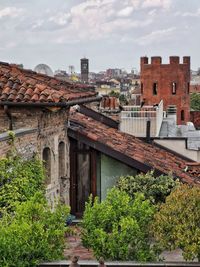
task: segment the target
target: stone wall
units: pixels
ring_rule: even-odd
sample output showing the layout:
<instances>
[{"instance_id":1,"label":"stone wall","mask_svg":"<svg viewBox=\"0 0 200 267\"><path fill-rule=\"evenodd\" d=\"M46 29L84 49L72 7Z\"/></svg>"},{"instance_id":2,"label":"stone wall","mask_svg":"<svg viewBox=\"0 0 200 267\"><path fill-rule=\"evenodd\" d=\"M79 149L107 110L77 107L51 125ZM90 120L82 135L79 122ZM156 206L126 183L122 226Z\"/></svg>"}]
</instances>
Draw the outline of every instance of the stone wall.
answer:
<instances>
[{"instance_id":1,"label":"stone wall","mask_svg":"<svg viewBox=\"0 0 200 267\"><path fill-rule=\"evenodd\" d=\"M18 151L23 157L27 158L31 157L34 153L38 154L42 161L47 155L48 166L47 167L49 171L46 183L46 196L53 208L56 199L60 198L64 203L69 204L69 141L67 135L67 125L69 110L53 108L49 109L35 108L9 108L9 112L11 118L13 131L16 133L16 138L15 145ZM8 134L2 133L0 136L0 157L5 156L10 147ZM0 110L0 132L9 131L10 119L2 108ZM45 151L49 151L49 153L45 155Z\"/></svg>"},{"instance_id":2,"label":"stone wall","mask_svg":"<svg viewBox=\"0 0 200 267\"><path fill-rule=\"evenodd\" d=\"M180 64L179 57L172 56L169 60L169 64L162 64L162 57L151 57L151 63L149 63L147 57L141 57L141 88L142 98L145 99L145 105L149 105L158 104L162 98L164 105L164 110L166 110L168 105L176 105L177 109L177 124L184 124L190 120L190 116L189 112L190 106L190 97L189 93L190 81L190 57L183 57L183 63ZM158 88L153 88L154 86Z\"/></svg>"}]
</instances>

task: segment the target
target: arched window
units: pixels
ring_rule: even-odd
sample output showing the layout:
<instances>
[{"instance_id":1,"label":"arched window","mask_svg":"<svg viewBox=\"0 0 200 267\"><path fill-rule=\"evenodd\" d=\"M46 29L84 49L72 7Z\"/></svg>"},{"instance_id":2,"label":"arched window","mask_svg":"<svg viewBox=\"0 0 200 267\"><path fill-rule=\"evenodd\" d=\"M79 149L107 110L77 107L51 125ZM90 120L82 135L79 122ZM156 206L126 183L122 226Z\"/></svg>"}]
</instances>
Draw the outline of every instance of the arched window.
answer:
<instances>
[{"instance_id":1,"label":"arched window","mask_svg":"<svg viewBox=\"0 0 200 267\"><path fill-rule=\"evenodd\" d=\"M65 176L65 144L64 142L60 142L59 145L58 149L59 159L59 177L61 177Z\"/></svg>"},{"instance_id":2,"label":"arched window","mask_svg":"<svg viewBox=\"0 0 200 267\"><path fill-rule=\"evenodd\" d=\"M43 156L44 165L46 172L46 178L45 182L47 186L48 185L51 183L51 152L49 148L47 146L45 149L44 147L42 158Z\"/></svg>"},{"instance_id":3,"label":"arched window","mask_svg":"<svg viewBox=\"0 0 200 267\"><path fill-rule=\"evenodd\" d=\"M184 121L185 120L184 111L185 110L181 110L181 121Z\"/></svg>"}]
</instances>

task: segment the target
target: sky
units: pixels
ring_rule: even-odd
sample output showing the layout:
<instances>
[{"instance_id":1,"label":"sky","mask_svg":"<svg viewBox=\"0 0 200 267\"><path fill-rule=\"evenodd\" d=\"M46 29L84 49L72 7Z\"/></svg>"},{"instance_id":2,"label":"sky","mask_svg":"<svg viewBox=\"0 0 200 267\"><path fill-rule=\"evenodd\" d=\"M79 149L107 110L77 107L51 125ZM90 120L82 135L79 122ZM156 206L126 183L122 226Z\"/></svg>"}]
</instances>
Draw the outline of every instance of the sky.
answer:
<instances>
[{"instance_id":1,"label":"sky","mask_svg":"<svg viewBox=\"0 0 200 267\"><path fill-rule=\"evenodd\" d=\"M74 65L76 73L80 71L80 58L85 57L89 58L90 70L95 72L104 70L108 68L123 68L129 71L133 68L139 69L140 56L161 56L163 59L163 63L168 63L168 56L191 56L191 69L196 70L200 65L200 0L53 0L0 0L0 61L12 63L23 64L25 68L29 68L33 69L37 64L42 63L48 64L53 70L62 69L68 71L68 65Z\"/></svg>"}]
</instances>

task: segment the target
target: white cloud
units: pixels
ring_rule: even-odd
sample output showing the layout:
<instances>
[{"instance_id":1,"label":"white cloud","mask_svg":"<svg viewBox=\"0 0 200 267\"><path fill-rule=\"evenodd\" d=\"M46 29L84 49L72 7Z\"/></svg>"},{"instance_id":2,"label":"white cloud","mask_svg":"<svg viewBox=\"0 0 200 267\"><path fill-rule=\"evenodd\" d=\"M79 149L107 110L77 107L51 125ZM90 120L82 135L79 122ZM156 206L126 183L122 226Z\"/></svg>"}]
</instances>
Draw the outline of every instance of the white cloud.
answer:
<instances>
[{"instance_id":1,"label":"white cloud","mask_svg":"<svg viewBox=\"0 0 200 267\"><path fill-rule=\"evenodd\" d=\"M128 6L118 12L117 15L121 17L126 17L130 16L134 9L132 6Z\"/></svg>"},{"instance_id":2,"label":"white cloud","mask_svg":"<svg viewBox=\"0 0 200 267\"><path fill-rule=\"evenodd\" d=\"M200 15L200 8L195 12L187 12L180 14L184 17L199 17Z\"/></svg>"},{"instance_id":3,"label":"white cloud","mask_svg":"<svg viewBox=\"0 0 200 267\"><path fill-rule=\"evenodd\" d=\"M155 42L162 42L162 41L167 39L171 37L173 33L176 29L176 27L172 27L170 28L164 29L151 32L151 33L141 37L136 40L135 42L141 45L147 45L151 44Z\"/></svg>"},{"instance_id":4,"label":"white cloud","mask_svg":"<svg viewBox=\"0 0 200 267\"><path fill-rule=\"evenodd\" d=\"M63 26L67 24L70 17L70 13L58 13L58 14L49 18L49 21L53 22L58 25Z\"/></svg>"},{"instance_id":5,"label":"white cloud","mask_svg":"<svg viewBox=\"0 0 200 267\"><path fill-rule=\"evenodd\" d=\"M10 7L6 7L0 10L0 19L4 17L9 17L14 18L20 16L23 12L24 10L22 8Z\"/></svg>"},{"instance_id":6,"label":"white cloud","mask_svg":"<svg viewBox=\"0 0 200 267\"><path fill-rule=\"evenodd\" d=\"M143 8L147 8L158 7L162 8L167 9L171 6L171 0L145 0L142 5Z\"/></svg>"}]
</instances>

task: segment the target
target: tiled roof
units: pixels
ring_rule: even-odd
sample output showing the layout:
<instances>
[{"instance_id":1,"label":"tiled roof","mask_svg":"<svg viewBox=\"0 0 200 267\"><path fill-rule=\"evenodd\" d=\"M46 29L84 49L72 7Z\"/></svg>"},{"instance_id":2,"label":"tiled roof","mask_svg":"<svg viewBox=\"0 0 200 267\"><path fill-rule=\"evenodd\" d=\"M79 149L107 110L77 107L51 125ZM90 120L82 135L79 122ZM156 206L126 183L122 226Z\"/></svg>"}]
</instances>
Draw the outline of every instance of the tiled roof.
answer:
<instances>
[{"instance_id":1,"label":"tiled roof","mask_svg":"<svg viewBox=\"0 0 200 267\"><path fill-rule=\"evenodd\" d=\"M0 62L0 102L1 104L5 102L12 103L64 103L73 100L91 97L97 96L95 91L85 85L77 85L64 81L59 80L53 77L48 76L43 74L39 74L33 71L18 68L16 65Z\"/></svg>"},{"instance_id":2,"label":"tiled roof","mask_svg":"<svg viewBox=\"0 0 200 267\"><path fill-rule=\"evenodd\" d=\"M70 127L72 132L71 136L80 140L81 137L86 140L90 140L93 147L98 150L98 144L103 145L107 150L111 150L115 152L113 155L118 156L118 160L133 166L134 165L142 171L153 169L159 174L160 173L167 174L171 172L174 177L180 178L183 182L200 184L200 164L194 166L195 170L194 171L191 165L188 169L188 162L180 157L153 144L149 144L133 136L119 131L91 118L77 112L73 112L70 116Z\"/></svg>"}]
</instances>

